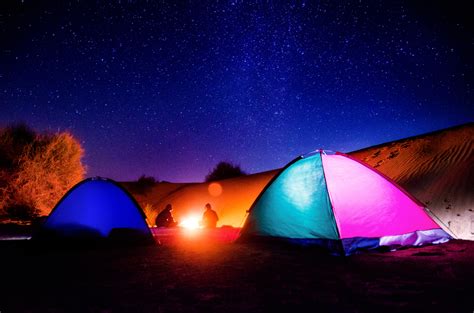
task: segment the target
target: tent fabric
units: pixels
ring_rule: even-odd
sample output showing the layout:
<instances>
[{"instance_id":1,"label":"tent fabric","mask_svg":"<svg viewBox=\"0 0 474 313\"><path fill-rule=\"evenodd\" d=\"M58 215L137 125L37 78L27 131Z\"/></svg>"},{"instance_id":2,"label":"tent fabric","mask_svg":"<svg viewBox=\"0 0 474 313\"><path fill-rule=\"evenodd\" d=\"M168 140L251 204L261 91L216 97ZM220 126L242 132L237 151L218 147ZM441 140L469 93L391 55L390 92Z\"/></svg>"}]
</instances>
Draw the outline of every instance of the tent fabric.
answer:
<instances>
[{"instance_id":1,"label":"tent fabric","mask_svg":"<svg viewBox=\"0 0 474 313\"><path fill-rule=\"evenodd\" d=\"M352 254L362 250L375 249L384 246L395 248L402 246L412 246L441 243L449 240L450 236L439 227L425 211L423 205L394 183L375 170L341 153L329 153L320 150L298 158L289 164L267 185L249 210L249 215L241 232L241 238L246 239L266 238L283 239L305 245L321 245L336 254Z\"/></svg>"},{"instance_id":2,"label":"tent fabric","mask_svg":"<svg viewBox=\"0 0 474 313\"><path fill-rule=\"evenodd\" d=\"M446 234L443 229L430 229L432 230L416 231L414 232L396 236L385 236L380 238L380 246L386 246L391 247L412 245L413 246L420 246L429 243L436 244L443 243L447 241Z\"/></svg>"},{"instance_id":3,"label":"tent fabric","mask_svg":"<svg viewBox=\"0 0 474 313\"><path fill-rule=\"evenodd\" d=\"M255 207L248 219L254 225L252 229L258 231L258 235L281 236L295 238L318 238L337 239L338 235L330 202L327 192L323 171L321 170L322 162L320 155L315 155L314 157L300 160L283 172L275 182L268 187L266 191L259 200L259 205ZM272 210L265 209L272 208Z\"/></svg>"},{"instance_id":4,"label":"tent fabric","mask_svg":"<svg viewBox=\"0 0 474 313\"><path fill-rule=\"evenodd\" d=\"M46 234L61 238L89 239L94 238L107 238L118 235L140 237L146 240L153 239L152 235L145 220L145 216L139 205L126 190L110 179L95 178L91 178L83 181L75 186L61 199L43 224L40 231L36 237L42 238Z\"/></svg>"},{"instance_id":5,"label":"tent fabric","mask_svg":"<svg viewBox=\"0 0 474 313\"><path fill-rule=\"evenodd\" d=\"M426 214L422 208L395 185L376 172L357 162L343 155L337 154L333 155L322 155L326 180L338 226L342 238L363 237L379 237L391 235L398 235L413 232L417 230L423 230L439 228L437 224Z\"/></svg>"}]
</instances>

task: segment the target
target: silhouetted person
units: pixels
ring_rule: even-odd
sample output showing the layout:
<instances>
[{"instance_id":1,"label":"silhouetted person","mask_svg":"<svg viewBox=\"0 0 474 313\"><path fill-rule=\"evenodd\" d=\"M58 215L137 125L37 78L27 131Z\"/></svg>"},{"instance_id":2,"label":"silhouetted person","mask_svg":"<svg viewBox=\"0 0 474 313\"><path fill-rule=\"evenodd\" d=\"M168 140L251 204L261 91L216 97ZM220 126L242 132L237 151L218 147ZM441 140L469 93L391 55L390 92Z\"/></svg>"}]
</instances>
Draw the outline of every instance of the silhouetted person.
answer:
<instances>
[{"instance_id":1,"label":"silhouetted person","mask_svg":"<svg viewBox=\"0 0 474 313\"><path fill-rule=\"evenodd\" d=\"M219 220L217 213L212 209L210 204L208 202L205 206L205 212L203 213L201 225L205 228L215 228L218 220Z\"/></svg>"},{"instance_id":2,"label":"silhouetted person","mask_svg":"<svg viewBox=\"0 0 474 313\"><path fill-rule=\"evenodd\" d=\"M174 219L171 212L173 210L171 204L167 204L165 208L160 212L156 218L155 223L157 227L174 227L178 224L177 223Z\"/></svg>"}]
</instances>

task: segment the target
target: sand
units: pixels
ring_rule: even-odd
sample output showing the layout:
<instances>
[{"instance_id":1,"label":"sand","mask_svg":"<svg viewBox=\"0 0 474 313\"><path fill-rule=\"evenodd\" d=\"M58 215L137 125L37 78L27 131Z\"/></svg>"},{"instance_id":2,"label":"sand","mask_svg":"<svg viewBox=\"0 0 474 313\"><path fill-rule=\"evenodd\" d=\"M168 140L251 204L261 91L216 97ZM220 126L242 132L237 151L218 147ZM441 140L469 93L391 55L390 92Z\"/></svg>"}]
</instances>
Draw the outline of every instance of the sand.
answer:
<instances>
[{"instance_id":1,"label":"sand","mask_svg":"<svg viewBox=\"0 0 474 313\"><path fill-rule=\"evenodd\" d=\"M159 183L142 194L138 194L126 184L125 187L129 189L140 204L144 207L150 204L158 211L163 209L169 202L173 207L173 215L176 220L180 221L189 216L194 216L201 217L206 203L211 203L218 214L219 218L218 226L228 225L235 227L240 227L243 223L246 217L246 212L261 191L277 171L270 171L216 182L220 188L221 193L210 193L210 183L193 183L185 184ZM153 216L149 222L153 224ZM167 192L162 192L165 188Z\"/></svg>"},{"instance_id":2,"label":"sand","mask_svg":"<svg viewBox=\"0 0 474 313\"><path fill-rule=\"evenodd\" d=\"M228 242L227 229L192 236L176 231L157 233L163 245L129 248L48 250L44 248L36 248L26 241L0 241L0 278L0 311L5 312L241 312L430 312L470 312L474 309L472 261L474 257L474 241L455 241L445 244L385 253L369 253L347 257L334 257L314 249L280 246L262 246Z\"/></svg>"},{"instance_id":3,"label":"sand","mask_svg":"<svg viewBox=\"0 0 474 313\"><path fill-rule=\"evenodd\" d=\"M466 125L411 138L400 140L351 153L351 155L365 162L390 177L428 207L442 227L447 228L459 238L474 240L474 124Z\"/></svg>"}]
</instances>

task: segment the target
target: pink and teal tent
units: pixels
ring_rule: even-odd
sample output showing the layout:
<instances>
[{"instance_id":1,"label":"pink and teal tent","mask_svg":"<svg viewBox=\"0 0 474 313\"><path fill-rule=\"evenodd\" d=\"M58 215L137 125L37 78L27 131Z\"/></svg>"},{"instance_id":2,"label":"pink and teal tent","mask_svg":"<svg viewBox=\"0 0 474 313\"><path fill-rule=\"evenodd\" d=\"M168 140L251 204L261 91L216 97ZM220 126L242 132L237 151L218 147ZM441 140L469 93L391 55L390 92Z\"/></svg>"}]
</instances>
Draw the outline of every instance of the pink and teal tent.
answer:
<instances>
[{"instance_id":1,"label":"pink and teal tent","mask_svg":"<svg viewBox=\"0 0 474 313\"><path fill-rule=\"evenodd\" d=\"M348 255L364 249L373 249L385 246L392 248L442 243L448 241L450 237L426 212L424 206L395 183L377 171L342 153L331 153L319 150L307 155L299 157L290 163L267 185L249 210L249 215L241 233L241 239L283 239L298 243L322 245L334 253Z\"/></svg>"}]
</instances>

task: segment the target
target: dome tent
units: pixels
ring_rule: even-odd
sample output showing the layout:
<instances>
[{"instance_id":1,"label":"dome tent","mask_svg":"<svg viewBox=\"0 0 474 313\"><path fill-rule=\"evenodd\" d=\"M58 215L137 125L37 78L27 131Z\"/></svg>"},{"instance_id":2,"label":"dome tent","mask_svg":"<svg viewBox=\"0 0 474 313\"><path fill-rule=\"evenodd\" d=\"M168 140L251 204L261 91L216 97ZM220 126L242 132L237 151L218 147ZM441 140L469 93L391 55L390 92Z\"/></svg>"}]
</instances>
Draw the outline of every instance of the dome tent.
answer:
<instances>
[{"instance_id":1,"label":"dome tent","mask_svg":"<svg viewBox=\"0 0 474 313\"><path fill-rule=\"evenodd\" d=\"M97 177L87 179L79 183L69 190L58 203L47 218L36 234L33 235L33 240L52 240L85 242L110 240L122 243L126 242L135 243L155 243L152 234L145 220L146 217L139 205L131 195L122 187L112 180Z\"/></svg>"},{"instance_id":2,"label":"dome tent","mask_svg":"<svg viewBox=\"0 0 474 313\"><path fill-rule=\"evenodd\" d=\"M307 245L312 244L324 246L334 254L349 255L363 249L373 249L384 246L394 248L402 246L414 246L441 243L449 240L450 236L436 224L426 212L423 205L381 173L344 154L318 150L307 155L299 157L291 162L277 175L267 185L250 208L248 217L241 231L241 240L254 239L282 239Z\"/></svg>"}]
</instances>

